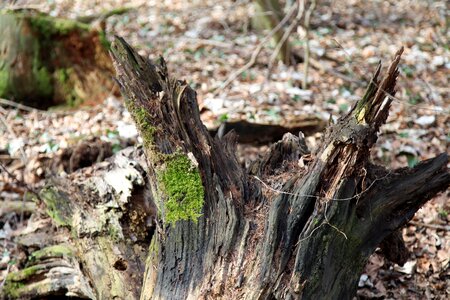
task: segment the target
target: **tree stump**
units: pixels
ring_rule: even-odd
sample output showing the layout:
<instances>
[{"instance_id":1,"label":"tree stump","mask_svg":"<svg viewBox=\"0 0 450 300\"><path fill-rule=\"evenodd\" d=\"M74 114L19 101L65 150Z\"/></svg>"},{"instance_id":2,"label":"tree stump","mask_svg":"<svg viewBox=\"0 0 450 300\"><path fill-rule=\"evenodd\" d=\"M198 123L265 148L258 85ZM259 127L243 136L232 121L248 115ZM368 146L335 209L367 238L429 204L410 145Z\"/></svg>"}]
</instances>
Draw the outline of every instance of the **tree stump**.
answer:
<instances>
[{"instance_id":1,"label":"tree stump","mask_svg":"<svg viewBox=\"0 0 450 300\"><path fill-rule=\"evenodd\" d=\"M391 170L372 164L369 160L371 148L376 141L379 128L386 120L394 92L401 51L396 54L384 77L380 81L381 67L377 70L364 96L348 113L327 130L322 145L316 153L310 153L301 134L297 136L288 133L261 158L245 169L238 164L235 154L236 136L230 133L221 138L212 138L200 121L195 93L186 82L170 78L163 58L157 64L140 56L120 37L112 44L112 55L117 73L117 79L129 110L143 139L142 147L123 151L106 162L73 173L69 178L49 183L41 193L49 215L60 230L48 244L64 243L71 245L71 261L77 260L80 264L70 264L73 276L79 278L78 297L94 299L350 299L355 295L359 276L368 258L380 244L401 245L401 236L396 233L426 201L450 185L447 154L441 154L414 167ZM22 296L30 285L44 281L52 266L47 264L38 276L17 276L12 272L5 281L10 295ZM75 291L72 285L62 284L45 295ZM401 256L390 255L391 259L403 260Z\"/></svg>"},{"instance_id":2,"label":"tree stump","mask_svg":"<svg viewBox=\"0 0 450 300\"><path fill-rule=\"evenodd\" d=\"M62 104L72 106L86 102L97 103L104 100L114 87L112 63L108 55L109 44L103 31L99 31L85 24L70 20L55 18L33 10L6 10L0 11L0 97L8 98L35 107L45 108L49 106Z\"/></svg>"}]
</instances>

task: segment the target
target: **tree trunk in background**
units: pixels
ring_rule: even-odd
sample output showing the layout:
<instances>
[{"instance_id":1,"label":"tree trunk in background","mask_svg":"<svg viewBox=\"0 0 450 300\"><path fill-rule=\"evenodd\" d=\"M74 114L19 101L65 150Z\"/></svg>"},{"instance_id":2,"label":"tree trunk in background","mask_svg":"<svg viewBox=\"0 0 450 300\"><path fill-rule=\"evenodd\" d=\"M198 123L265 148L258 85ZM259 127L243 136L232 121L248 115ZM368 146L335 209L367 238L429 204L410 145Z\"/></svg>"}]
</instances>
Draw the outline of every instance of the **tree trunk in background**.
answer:
<instances>
[{"instance_id":1,"label":"tree trunk in background","mask_svg":"<svg viewBox=\"0 0 450 300\"><path fill-rule=\"evenodd\" d=\"M309 153L302 135L287 134L247 170L239 165L236 158L235 135L229 134L220 139L211 137L200 121L195 93L186 82L176 80L169 76L164 60L156 64L140 56L123 40L119 38L112 44L112 53L120 86L128 109L135 121L143 139L143 148L124 150L110 160L72 174L69 178L50 183L41 193L49 216L61 229L49 239L34 248L57 244L66 247L53 255L30 254L29 271L9 274L5 288L9 295L26 297L32 288L40 295L68 294L95 299L350 299L355 295L359 276L368 258L379 244L402 243L395 231L403 226L426 201L449 186L448 158L445 153L411 168L391 170L369 163L370 149L376 141L379 128L386 120L398 72L397 68L401 52L397 53L384 78L379 81L380 67L376 73L364 96L349 113L328 129L318 153ZM401 263L402 258L390 253L390 257ZM21 245L31 244L30 239L24 237ZM57 286L58 276L64 280Z\"/></svg>"},{"instance_id":2,"label":"tree trunk in background","mask_svg":"<svg viewBox=\"0 0 450 300\"><path fill-rule=\"evenodd\" d=\"M66 104L70 106L78 105L84 102L99 103L112 91L114 84L111 78L113 73L112 64L107 51L109 44L103 32L96 30L85 24L70 20L54 18L36 11L24 9L20 10L6 10L0 11L0 97L8 98L31 106L45 108L52 105Z\"/></svg>"},{"instance_id":3,"label":"tree trunk in background","mask_svg":"<svg viewBox=\"0 0 450 300\"><path fill-rule=\"evenodd\" d=\"M280 5L278 0L255 0L254 3L256 13L252 21L255 27L259 29L273 30L281 21L283 19L284 15L283 11ZM289 39L283 40L284 30L284 26L283 26L273 34L272 43L274 47L279 44L283 44L282 45L279 52L277 56L280 61L287 65L291 65L294 61L294 55L293 55L289 41Z\"/></svg>"}]
</instances>

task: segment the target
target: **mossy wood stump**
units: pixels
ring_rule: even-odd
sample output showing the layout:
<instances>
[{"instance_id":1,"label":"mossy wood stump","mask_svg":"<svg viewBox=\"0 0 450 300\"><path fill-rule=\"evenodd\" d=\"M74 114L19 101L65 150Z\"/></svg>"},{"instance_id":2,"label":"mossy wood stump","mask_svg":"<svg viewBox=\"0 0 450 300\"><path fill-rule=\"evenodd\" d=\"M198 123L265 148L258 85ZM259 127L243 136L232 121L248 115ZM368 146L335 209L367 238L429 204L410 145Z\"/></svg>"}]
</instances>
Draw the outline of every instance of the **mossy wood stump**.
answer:
<instances>
[{"instance_id":1,"label":"mossy wood stump","mask_svg":"<svg viewBox=\"0 0 450 300\"><path fill-rule=\"evenodd\" d=\"M398 229L403 226L426 201L449 186L448 154L441 154L414 167L392 170L369 163L370 150L376 141L379 128L386 120L394 92L401 52L397 53L381 81L379 67L362 99L344 116L327 130L322 145L316 153L310 153L302 136L287 134L262 157L245 169L236 161L236 136L231 133L221 139L211 137L200 121L195 93L186 82L172 79L162 58L157 64L140 56L124 40L117 38L111 48L119 83L127 106L144 140L141 148L124 150L106 162L73 173L69 178L49 183L41 194L53 223L59 226L59 234L65 237L44 243L70 245L72 255L65 255L67 267L80 284L76 290L71 284L53 285L53 291L46 289L47 296L58 292L94 299L351 299L355 294L359 276L369 256L380 245L388 258L401 264L406 259ZM41 270L40 276L23 277L11 273L5 282L10 295L25 295L30 284L36 285L45 278Z\"/></svg>"},{"instance_id":2,"label":"mossy wood stump","mask_svg":"<svg viewBox=\"0 0 450 300\"><path fill-rule=\"evenodd\" d=\"M70 20L55 18L33 10L2 10L0 14L0 97L11 99L31 106L43 108L55 105L64 105L73 106L83 103L97 103L103 100L113 89L113 68L108 52L109 46L104 33L85 24Z\"/></svg>"}]
</instances>

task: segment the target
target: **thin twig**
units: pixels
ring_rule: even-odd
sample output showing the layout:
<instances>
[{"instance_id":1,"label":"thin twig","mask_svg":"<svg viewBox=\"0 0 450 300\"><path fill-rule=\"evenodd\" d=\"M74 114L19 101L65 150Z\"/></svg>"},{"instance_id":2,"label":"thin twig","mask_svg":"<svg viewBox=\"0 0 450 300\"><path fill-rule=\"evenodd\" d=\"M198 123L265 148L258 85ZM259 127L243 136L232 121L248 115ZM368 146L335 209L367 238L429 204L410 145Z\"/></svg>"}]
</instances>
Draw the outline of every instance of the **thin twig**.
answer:
<instances>
[{"instance_id":1,"label":"thin twig","mask_svg":"<svg viewBox=\"0 0 450 300\"><path fill-rule=\"evenodd\" d=\"M422 227L426 227L437 230L441 230L448 231L450 230L450 226L448 225L429 224L428 224L420 222L410 221L409 224L416 226Z\"/></svg>"},{"instance_id":2,"label":"thin twig","mask_svg":"<svg viewBox=\"0 0 450 300\"><path fill-rule=\"evenodd\" d=\"M264 38L259 44L257 48L253 52L249 61L242 67L233 73L213 92L213 96L217 96L219 93L221 91L237 78L241 74L247 70L255 64L257 58L261 52L265 45L273 36L277 32L283 27L292 16L296 10L294 5L285 16Z\"/></svg>"},{"instance_id":3,"label":"thin twig","mask_svg":"<svg viewBox=\"0 0 450 300\"><path fill-rule=\"evenodd\" d=\"M305 15L304 25L305 33L305 45L304 50L305 48L304 65L304 78L302 86L303 89L306 90L308 85L308 74L309 64L310 52L309 37L309 33L310 21L311 15L314 10L316 6L316 0L312 0L310 5Z\"/></svg>"},{"instance_id":4,"label":"thin twig","mask_svg":"<svg viewBox=\"0 0 450 300\"><path fill-rule=\"evenodd\" d=\"M296 2L298 7L297 14L294 21L293 21L284 33L284 34L279 43L277 44L275 49L270 58L267 70L266 80L263 84L265 84L270 78L274 65L274 63L280 51L284 44L288 39L294 29L299 23L303 15L305 7L305 2L304 0L300 0ZM263 85L262 85L260 89L261 90L263 90Z\"/></svg>"},{"instance_id":5,"label":"thin twig","mask_svg":"<svg viewBox=\"0 0 450 300\"><path fill-rule=\"evenodd\" d=\"M328 225L334 229L339 233L343 235L346 240L348 240L348 238L346 234L336 226L330 223L327 215L328 209L328 201L325 201L325 208L324 215L325 221L324 223Z\"/></svg>"},{"instance_id":6,"label":"thin twig","mask_svg":"<svg viewBox=\"0 0 450 300\"><path fill-rule=\"evenodd\" d=\"M178 40L185 42L190 42L195 43L201 45L213 46L213 47L229 49L233 48L236 46L232 43L228 43L214 40L209 39L193 38L183 37Z\"/></svg>"},{"instance_id":7,"label":"thin twig","mask_svg":"<svg viewBox=\"0 0 450 300\"><path fill-rule=\"evenodd\" d=\"M353 83L359 86L364 86L365 82L358 80L346 75L339 72L331 68L327 68L321 63L310 57L309 59L308 59L311 66L323 72L328 73L336 77L343 79L343 80L348 82Z\"/></svg>"},{"instance_id":8,"label":"thin twig","mask_svg":"<svg viewBox=\"0 0 450 300\"><path fill-rule=\"evenodd\" d=\"M7 278L7 274L8 275L10 270L11 264L8 263L6 271L6 274L4 274L4 277L1 283L0 284L0 291L2 291L2 290Z\"/></svg>"},{"instance_id":9,"label":"thin twig","mask_svg":"<svg viewBox=\"0 0 450 300\"><path fill-rule=\"evenodd\" d=\"M7 121L3 115L4 113L6 116L7 111L1 107L0 108L0 120L8 132L17 140L18 138L14 131L9 125ZM21 148L20 146L19 150L22 156L22 163L24 163L25 164L28 160L25 152L22 146Z\"/></svg>"},{"instance_id":10,"label":"thin twig","mask_svg":"<svg viewBox=\"0 0 450 300\"><path fill-rule=\"evenodd\" d=\"M289 37L292 33L293 31L299 23L303 15L305 7L305 1L303 0L298 0L297 3L298 8L297 9L297 14L294 19L288 27L287 29L284 33L282 38L276 46L276 47L270 58L269 66L273 65L273 64L277 57L283 46L287 41Z\"/></svg>"},{"instance_id":11,"label":"thin twig","mask_svg":"<svg viewBox=\"0 0 450 300\"><path fill-rule=\"evenodd\" d=\"M41 110L31 107L9 100L2 98L0 98L0 104L13 107L29 112L36 112L34 111L47 112L42 110Z\"/></svg>"},{"instance_id":12,"label":"thin twig","mask_svg":"<svg viewBox=\"0 0 450 300\"><path fill-rule=\"evenodd\" d=\"M323 221L320 225L316 227L311 231L309 235L303 238L298 240L295 246L296 246L300 243L312 237L313 234L324 225L328 225L334 229L339 233L342 234L345 239L348 240L348 238L346 234L341 230L334 225L329 222L327 215L328 208L327 203L329 202L325 202L325 210L324 215L325 221Z\"/></svg>"},{"instance_id":13,"label":"thin twig","mask_svg":"<svg viewBox=\"0 0 450 300\"><path fill-rule=\"evenodd\" d=\"M7 214L11 212L16 212L23 211L29 213L33 212L36 209L37 205L35 202L31 201L26 201L24 206L21 205L23 204L16 200L4 200L0 203L2 203L0 210L0 211L3 215Z\"/></svg>"},{"instance_id":14,"label":"thin twig","mask_svg":"<svg viewBox=\"0 0 450 300\"><path fill-rule=\"evenodd\" d=\"M39 196L37 192L33 188L23 181L18 179L14 174L12 174L0 161L0 169L1 169L12 179L17 183L20 185L25 187L27 191L35 195L35 196Z\"/></svg>"},{"instance_id":15,"label":"thin twig","mask_svg":"<svg viewBox=\"0 0 450 300\"><path fill-rule=\"evenodd\" d=\"M288 192L280 190L273 188L257 176L255 175L251 176L253 177L260 182L268 189L272 191L277 193L295 196L302 197L310 197L318 199L322 199L328 201L349 201L359 197L363 194L367 192L376 182L382 180L386 178L390 175L392 171L389 171L387 174L380 178L377 178L365 189L351 197L343 198L332 198L321 196L314 195L310 194L301 194Z\"/></svg>"},{"instance_id":16,"label":"thin twig","mask_svg":"<svg viewBox=\"0 0 450 300\"><path fill-rule=\"evenodd\" d=\"M341 230L336 226L330 223L327 216L328 206L329 201L349 201L353 199L358 198L363 194L367 192L377 181L382 180L389 176L391 174L391 170L387 174L380 178L376 178L367 188L351 197L343 198L330 198L321 196L304 194L292 193L279 190L273 188L266 183L257 176L252 176L259 181L267 188L272 191L282 194L285 194L294 196L307 197L311 197L317 199L317 200L322 199L326 200L325 203L325 209L324 216L325 220L318 226L312 230L310 234L306 237L297 241L297 244L311 237L314 232L324 225L328 225L344 236L345 239L349 239L348 238L344 231Z\"/></svg>"}]
</instances>

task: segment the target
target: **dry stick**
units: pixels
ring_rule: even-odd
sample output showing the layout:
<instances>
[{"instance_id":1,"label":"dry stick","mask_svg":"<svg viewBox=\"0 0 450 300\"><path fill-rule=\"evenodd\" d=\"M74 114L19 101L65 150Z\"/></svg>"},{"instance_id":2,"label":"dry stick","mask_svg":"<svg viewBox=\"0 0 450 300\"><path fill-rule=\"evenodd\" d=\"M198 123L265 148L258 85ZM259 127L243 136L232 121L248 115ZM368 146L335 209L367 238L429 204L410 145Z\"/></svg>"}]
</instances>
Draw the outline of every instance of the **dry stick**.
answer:
<instances>
[{"instance_id":1,"label":"dry stick","mask_svg":"<svg viewBox=\"0 0 450 300\"><path fill-rule=\"evenodd\" d=\"M18 139L17 135L15 133L10 126L9 126L7 121L3 115L4 113L6 116L7 111L1 107L0 108L0 120L7 131L9 131L12 136L16 139ZM24 165L27 161L27 157L23 148L24 147L20 147L20 152L22 156L22 162Z\"/></svg>"},{"instance_id":2,"label":"dry stick","mask_svg":"<svg viewBox=\"0 0 450 300\"><path fill-rule=\"evenodd\" d=\"M3 287L5 284L10 270L11 264L8 263L7 265L6 274L4 274L4 278L3 279L1 283L0 281L0 292L3 288Z\"/></svg>"},{"instance_id":3,"label":"dry stick","mask_svg":"<svg viewBox=\"0 0 450 300\"><path fill-rule=\"evenodd\" d=\"M0 104L13 107L29 112L39 111L42 112L47 112L42 110L41 110L31 107L9 100L2 98L0 98Z\"/></svg>"},{"instance_id":4,"label":"dry stick","mask_svg":"<svg viewBox=\"0 0 450 300\"><path fill-rule=\"evenodd\" d=\"M259 44L257 48L254 50L250 59L245 65L233 73L213 92L213 96L217 96L220 91L221 91L237 78L241 74L248 69L254 65L258 56L262 50L264 46L273 36L277 32L285 25L287 21L291 18L295 11L295 5L290 10L285 16L264 38Z\"/></svg>"},{"instance_id":5,"label":"dry stick","mask_svg":"<svg viewBox=\"0 0 450 300\"><path fill-rule=\"evenodd\" d=\"M16 200L5 200L1 201L2 205L0 209L0 212L4 214L9 214L7 213L13 212L24 211L30 213L34 211L36 209L37 205L36 203L32 201L28 201L25 203L25 207L22 207L20 202Z\"/></svg>"},{"instance_id":6,"label":"dry stick","mask_svg":"<svg viewBox=\"0 0 450 300\"><path fill-rule=\"evenodd\" d=\"M323 66L320 62L310 57L308 58L309 62L311 66L323 72L328 73L336 77L338 77L348 82L353 83L359 86L363 86L365 83L362 81L358 80L346 75L339 72L331 68L327 68Z\"/></svg>"},{"instance_id":7,"label":"dry stick","mask_svg":"<svg viewBox=\"0 0 450 300\"><path fill-rule=\"evenodd\" d=\"M185 42L192 42L200 45L201 46L205 45L208 46L213 46L213 47L229 49L233 48L235 45L232 43L228 43L214 40L197 38L189 38L183 37L177 40L179 40Z\"/></svg>"},{"instance_id":8,"label":"dry stick","mask_svg":"<svg viewBox=\"0 0 450 300\"><path fill-rule=\"evenodd\" d=\"M14 108L28 112L36 112L49 115L54 115L61 116L69 114L71 114L71 112L67 111L52 111L44 110L17 103L13 101L2 98L0 98L0 105L14 107Z\"/></svg>"},{"instance_id":9,"label":"dry stick","mask_svg":"<svg viewBox=\"0 0 450 300\"><path fill-rule=\"evenodd\" d=\"M39 197L38 193L30 186L22 180L20 180L13 174L0 162L0 169L1 169L11 178L17 183L25 187L26 190L31 193L38 197Z\"/></svg>"},{"instance_id":10,"label":"dry stick","mask_svg":"<svg viewBox=\"0 0 450 300\"><path fill-rule=\"evenodd\" d=\"M447 231L450 230L450 226L448 225L429 224L423 223L421 222L411 221L410 220L409 224L412 225L420 227L426 227L437 230L443 230Z\"/></svg>"},{"instance_id":11,"label":"dry stick","mask_svg":"<svg viewBox=\"0 0 450 300\"><path fill-rule=\"evenodd\" d=\"M288 39L294 29L299 23L303 15L305 7L305 1L303 0L299 0L301 1L297 1L298 7L297 15L296 16L294 20L289 26L287 30L285 31L283 36L279 43L277 44L275 49L270 58L266 77L266 81L268 81L272 72L274 65L274 63L283 45ZM261 91L263 88L263 84L260 89Z\"/></svg>"},{"instance_id":12,"label":"dry stick","mask_svg":"<svg viewBox=\"0 0 450 300\"><path fill-rule=\"evenodd\" d=\"M0 107L1 108L0 112L0 119L3 124L5 127L15 139L19 139L15 133L9 125L3 115L4 113L6 116L6 110L2 107ZM24 193L22 199L22 209L20 217L20 223L23 224L24 212L25 202L26 198ZM22 155L22 163L25 165L28 159L24 150L23 147L20 147L20 151ZM17 179L1 162L0 164L1 168L5 170L6 173L10 176L11 176L17 181L22 183L22 182ZM25 185L26 189L31 191L35 194L37 195L36 192L32 191L30 187L23 182Z\"/></svg>"},{"instance_id":13,"label":"dry stick","mask_svg":"<svg viewBox=\"0 0 450 300\"><path fill-rule=\"evenodd\" d=\"M316 0L312 0L310 5L305 15L304 25L305 33L305 44L304 51L305 49L304 64L304 78L302 87L305 91L307 89L308 81L307 83L308 77L309 61L310 55L309 34L310 21L311 15L314 10L316 6Z\"/></svg>"}]
</instances>

